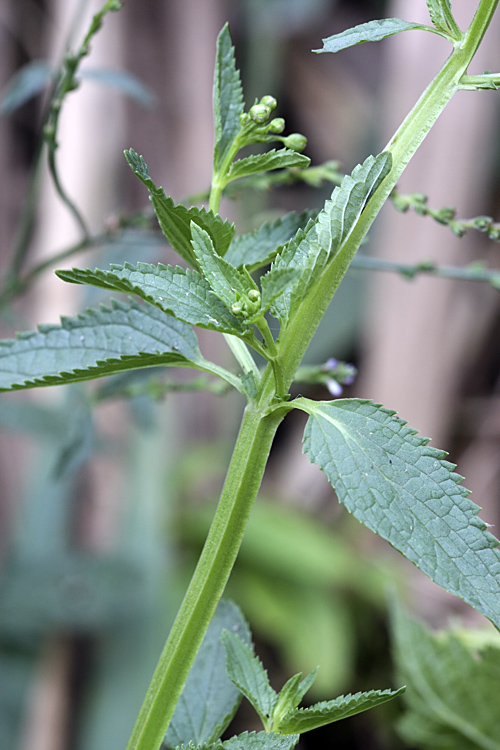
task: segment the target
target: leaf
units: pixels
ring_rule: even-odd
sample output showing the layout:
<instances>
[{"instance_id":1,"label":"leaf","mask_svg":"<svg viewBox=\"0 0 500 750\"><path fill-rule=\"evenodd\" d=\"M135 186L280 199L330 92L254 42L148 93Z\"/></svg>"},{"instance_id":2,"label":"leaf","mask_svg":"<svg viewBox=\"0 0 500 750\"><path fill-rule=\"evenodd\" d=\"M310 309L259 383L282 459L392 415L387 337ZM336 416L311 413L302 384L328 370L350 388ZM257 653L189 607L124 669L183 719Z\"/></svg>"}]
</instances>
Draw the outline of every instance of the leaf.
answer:
<instances>
[{"instance_id":1,"label":"leaf","mask_svg":"<svg viewBox=\"0 0 500 750\"><path fill-rule=\"evenodd\" d=\"M191 226L193 249L199 266L202 270L204 278L208 281L214 293L225 305L229 310L239 297L245 295L249 291L259 289L248 274L246 275L239 271L227 262L216 253L209 234L199 227L193 222Z\"/></svg>"},{"instance_id":2,"label":"leaf","mask_svg":"<svg viewBox=\"0 0 500 750\"><path fill-rule=\"evenodd\" d=\"M123 152L132 170L148 189L156 216L163 233L174 250L188 263L194 268L199 270L191 243L191 222L193 221L209 234L218 254L224 256L234 236L235 228L227 221L209 211L195 207L187 208L182 205L175 205L171 197L166 197L163 188L157 188L150 176L148 168L142 156L138 155L134 149Z\"/></svg>"},{"instance_id":3,"label":"leaf","mask_svg":"<svg viewBox=\"0 0 500 750\"><path fill-rule=\"evenodd\" d=\"M293 750L299 739L298 735L279 734L271 732L250 732L245 732L221 743L223 750Z\"/></svg>"},{"instance_id":4,"label":"leaf","mask_svg":"<svg viewBox=\"0 0 500 750\"><path fill-rule=\"evenodd\" d=\"M310 164L310 159L306 156L290 149L285 148L277 150L273 149L265 153L254 155L234 161L229 170L228 176L233 180L260 172L278 169L294 167L305 168Z\"/></svg>"},{"instance_id":5,"label":"leaf","mask_svg":"<svg viewBox=\"0 0 500 750\"><path fill-rule=\"evenodd\" d=\"M236 688L227 675L225 667L225 652L221 640L221 634L225 628L238 635L244 643L251 643L251 638L249 628L239 609L233 602L221 600L206 633L199 651L187 678L186 683L165 736L164 743L168 748L175 748L182 744L193 743L197 746L214 742L222 735L232 719L241 699L240 691Z\"/></svg>"},{"instance_id":6,"label":"leaf","mask_svg":"<svg viewBox=\"0 0 500 750\"><path fill-rule=\"evenodd\" d=\"M196 336L189 326L151 307L134 302L127 304L113 301L111 308L103 306L98 310L89 310L75 318L62 318L61 325L40 326L39 331L19 334L17 339L0 341L0 391L13 390L78 382L111 375L131 369L161 365L203 368L203 359L199 351Z\"/></svg>"},{"instance_id":7,"label":"leaf","mask_svg":"<svg viewBox=\"0 0 500 750\"><path fill-rule=\"evenodd\" d=\"M227 673L232 681L249 701L262 720L265 726L271 716L278 699L277 695L270 685L267 673L260 660L255 654L252 646L245 643L235 634L228 631L224 631L221 640L226 650L227 662Z\"/></svg>"},{"instance_id":8,"label":"leaf","mask_svg":"<svg viewBox=\"0 0 500 750\"><path fill-rule=\"evenodd\" d=\"M312 50L317 53L324 53L328 52L335 53L364 42L376 42L407 30L417 29L431 31L436 31L428 26L412 22L407 22L398 18L386 18L388 19L374 20L367 23L361 24L329 37L322 39L324 45L322 49Z\"/></svg>"},{"instance_id":9,"label":"leaf","mask_svg":"<svg viewBox=\"0 0 500 750\"><path fill-rule=\"evenodd\" d=\"M428 750L449 748L453 750L498 750L500 733L500 713L498 709L498 686L500 682L500 636L493 631L490 639L483 644L469 645L460 638L459 632L447 631L433 633L421 624L406 615L400 607L395 607L392 616L397 672L407 684L405 699L407 710L397 728L411 746Z\"/></svg>"},{"instance_id":10,"label":"leaf","mask_svg":"<svg viewBox=\"0 0 500 750\"><path fill-rule=\"evenodd\" d=\"M453 18L451 5L449 0L426 0L430 17L437 30L446 34L453 34L455 30L450 24L449 19Z\"/></svg>"},{"instance_id":11,"label":"leaf","mask_svg":"<svg viewBox=\"0 0 500 750\"><path fill-rule=\"evenodd\" d=\"M387 690L362 692L351 695L341 696L331 701L320 702L308 708L295 709L284 716L277 729L282 732L300 734L354 715L386 702L402 694L406 688L403 687L395 691Z\"/></svg>"},{"instance_id":12,"label":"leaf","mask_svg":"<svg viewBox=\"0 0 500 750\"><path fill-rule=\"evenodd\" d=\"M335 188L330 199L319 213L315 222L309 222L304 231L299 229L295 237L287 243L273 263L273 267L295 268L299 271L298 279L291 290L287 290L274 304L274 310L282 326L285 326L320 275L327 263L333 260L349 237L364 208L391 168L392 158L390 153L384 152L375 157L369 156L363 164L357 166L351 174L344 177L340 186Z\"/></svg>"},{"instance_id":13,"label":"leaf","mask_svg":"<svg viewBox=\"0 0 500 750\"><path fill-rule=\"evenodd\" d=\"M213 95L215 130L214 167L217 171L221 166L241 128L239 116L243 111L243 96L240 75L235 62L235 54L230 35L228 23L224 25L218 37Z\"/></svg>"},{"instance_id":14,"label":"leaf","mask_svg":"<svg viewBox=\"0 0 500 750\"><path fill-rule=\"evenodd\" d=\"M428 446L429 440L420 436L393 412L367 400L345 399L328 402L314 402L300 398L293 403L310 414L304 434L304 450L312 462L319 465L336 491L338 498L356 518L389 542L436 583L462 598L500 627L500 554L496 547L499 543L486 529L486 525L477 515L480 509L468 499L468 491L460 485L462 478L454 472L455 466L444 460L446 453Z\"/></svg>"},{"instance_id":15,"label":"leaf","mask_svg":"<svg viewBox=\"0 0 500 750\"><path fill-rule=\"evenodd\" d=\"M277 729L283 717L298 706L305 694L314 682L318 669L317 668L301 681L302 673L299 673L290 678L285 684L278 695L278 700L273 713L273 729Z\"/></svg>"},{"instance_id":16,"label":"leaf","mask_svg":"<svg viewBox=\"0 0 500 750\"><path fill-rule=\"evenodd\" d=\"M274 267L261 278L262 297L261 306L262 312L267 311L272 305L277 298L281 295L298 279L300 274L297 270L290 268L278 268Z\"/></svg>"},{"instance_id":17,"label":"leaf","mask_svg":"<svg viewBox=\"0 0 500 750\"><path fill-rule=\"evenodd\" d=\"M228 311L224 304L214 295L207 281L198 272L175 267L140 263L135 267L127 263L123 266L111 264L111 271L74 269L55 272L63 280L73 283L85 284L136 295L156 306L165 312L187 323L211 330L227 333L244 333L246 329L243 323Z\"/></svg>"},{"instance_id":18,"label":"leaf","mask_svg":"<svg viewBox=\"0 0 500 750\"><path fill-rule=\"evenodd\" d=\"M132 74L127 71L121 70L100 68L98 69L85 68L79 72L82 78L87 79L116 90L128 97L147 109L153 109L157 103L157 96L147 85Z\"/></svg>"},{"instance_id":19,"label":"leaf","mask_svg":"<svg viewBox=\"0 0 500 750\"><path fill-rule=\"evenodd\" d=\"M48 85L53 75L53 71L47 62L39 60L35 60L23 66L16 72L7 85L1 100L0 111L4 114L9 114L16 110L32 98L42 92Z\"/></svg>"},{"instance_id":20,"label":"leaf","mask_svg":"<svg viewBox=\"0 0 500 750\"><path fill-rule=\"evenodd\" d=\"M292 212L278 219L271 224L267 222L253 232L235 237L232 241L227 252L223 257L235 267L245 265L250 272L269 264L274 258L282 245L292 238L299 229L305 227L309 219L316 218L317 211L306 211L300 214Z\"/></svg>"}]
</instances>

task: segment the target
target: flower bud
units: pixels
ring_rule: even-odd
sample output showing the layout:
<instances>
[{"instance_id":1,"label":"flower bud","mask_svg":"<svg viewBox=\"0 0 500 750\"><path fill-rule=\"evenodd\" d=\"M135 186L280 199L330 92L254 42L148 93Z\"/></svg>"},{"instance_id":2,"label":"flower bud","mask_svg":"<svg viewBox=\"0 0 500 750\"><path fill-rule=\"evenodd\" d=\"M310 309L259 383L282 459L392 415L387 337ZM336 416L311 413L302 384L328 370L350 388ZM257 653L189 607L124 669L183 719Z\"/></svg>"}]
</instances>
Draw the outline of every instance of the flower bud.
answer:
<instances>
[{"instance_id":1,"label":"flower bud","mask_svg":"<svg viewBox=\"0 0 500 750\"><path fill-rule=\"evenodd\" d=\"M268 107L261 104L255 104L250 108L249 113L251 119L258 124L262 124L266 122L269 117L271 111Z\"/></svg>"},{"instance_id":2,"label":"flower bud","mask_svg":"<svg viewBox=\"0 0 500 750\"><path fill-rule=\"evenodd\" d=\"M248 298L250 302L257 302L257 300L260 304L260 294L258 290L253 289L248 292Z\"/></svg>"},{"instance_id":3,"label":"flower bud","mask_svg":"<svg viewBox=\"0 0 500 750\"><path fill-rule=\"evenodd\" d=\"M285 127L285 122L283 118L274 118L270 123L269 128L269 132L274 134L278 134L282 133Z\"/></svg>"},{"instance_id":4,"label":"flower bud","mask_svg":"<svg viewBox=\"0 0 500 750\"><path fill-rule=\"evenodd\" d=\"M267 96L262 97L260 101L260 105L262 105L268 108L270 112L277 108L277 100L273 97L269 95L265 95Z\"/></svg>"},{"instance_id":5,"label":"flower bud","mask_svg":"<svg viewBox=\"0 0 500 750\"><path fill-rule=\"evenodd\" d=\"M284 146L288 148L298 152L302 152L307 144L307 140L305 136L299 133L293 133L282 140Z\"/></svg>"}]
</instances>

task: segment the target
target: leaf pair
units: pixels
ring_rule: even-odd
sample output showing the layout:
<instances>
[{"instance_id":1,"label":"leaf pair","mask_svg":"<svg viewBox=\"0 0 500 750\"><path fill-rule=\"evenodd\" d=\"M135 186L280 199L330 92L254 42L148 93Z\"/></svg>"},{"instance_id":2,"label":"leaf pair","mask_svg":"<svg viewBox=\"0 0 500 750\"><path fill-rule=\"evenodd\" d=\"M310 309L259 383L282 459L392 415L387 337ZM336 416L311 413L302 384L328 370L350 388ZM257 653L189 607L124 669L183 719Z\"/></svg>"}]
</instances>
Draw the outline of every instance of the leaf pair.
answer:
<instances>
[{"instance_id":1,"label":"leaf pair","mask_svg":"<svg viewBox=\"0 0 500 750\"><path fill-rule=\"evenodd\" d=\"M254 652L248 627L238 608L231 602L221 600L194 663L166 734L164 742L168 748L201 748L217 750L291 750L297 743L299 734L355 714L385 702L401 694L405 688L395 691L372 691L345 696L304 709L296 708L314 681L316 669L303 680L301 674L294 675L277 694L270 686L267 673ZM242 694L248 699L264 723L265 732L244 733L221 743L219 739L229 724L240 702ZM227 671L224 667L223 649L226 653Z\"/></svg>"},{"instance_id":2,"label":"leaf pair","mask_svg":"<svg viewBox=\"0 0 500 750\"><path fill-rule=\"evenodd\" d=\"M230 678L252 705L263 722L266 732L293 735L300 734L356 714L390 700L404 692L404 687L397 691L372 691L339 697L334 700L321 702L307 708L298 708L300 702L314 681L317 669L303 679L301 672L289 679L278 694L270 686L267 673L250 645L234 633L225 630L222 635L222 641L226 649L228 674Z\"/></svg>"}]
</instances>

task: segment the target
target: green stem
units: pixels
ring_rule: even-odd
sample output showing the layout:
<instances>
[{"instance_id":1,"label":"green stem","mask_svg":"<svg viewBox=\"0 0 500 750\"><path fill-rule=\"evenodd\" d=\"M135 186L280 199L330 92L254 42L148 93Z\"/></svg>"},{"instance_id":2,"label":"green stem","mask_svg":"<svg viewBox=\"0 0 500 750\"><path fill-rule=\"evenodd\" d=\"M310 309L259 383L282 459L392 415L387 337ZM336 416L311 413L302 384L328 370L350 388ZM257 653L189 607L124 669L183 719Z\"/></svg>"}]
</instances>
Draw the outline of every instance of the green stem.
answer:
<instances>
[{"instance_id":1,"label":"green stem","mask_svg":"<svg viewBox=\"0 0 500 750\"><path fill-rule=\"evenodd\" d=\"M274 414L263 418L264 409L251 402L246 410L217 511L195 572L160 659L126 750L156 750L160 746L194 659L219 600L222 595L236 558L251 509L260 485L273 439L282 417Z\"/></svg>"},{"instance_id":2,"label":"green stem","mask_svg":"<svg viewBox=\"0 0 500 750\"><path fill-rule=\"evenodd\" d=\"M389 174L380 185L363 211L359 220L332 263L327 266L312 294L308 295L299 307L282 337L280 356L283 367L285 387L289 386L315 331L350 264L373 222L395 186L404 169L455 92L460 89L460 83L483 37L500 0L481 0L471 25L435 78L427 88L384 150L391 152L393 163Z\"/></svg>"}]
</instances>

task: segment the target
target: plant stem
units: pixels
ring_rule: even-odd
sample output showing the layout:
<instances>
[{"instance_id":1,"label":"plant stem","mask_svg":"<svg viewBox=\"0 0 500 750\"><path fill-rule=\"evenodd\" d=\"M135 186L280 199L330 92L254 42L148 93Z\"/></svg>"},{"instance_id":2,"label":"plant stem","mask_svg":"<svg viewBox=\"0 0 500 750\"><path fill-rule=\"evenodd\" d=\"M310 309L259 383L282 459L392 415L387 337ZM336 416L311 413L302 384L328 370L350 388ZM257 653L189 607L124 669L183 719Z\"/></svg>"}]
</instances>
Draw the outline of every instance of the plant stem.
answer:
<instances>
[{"instance_id":1,"label":"plant stem","mask_svg":"<svg viewBox=\"0 0 500 750\"><path fill-rule=\"evenodd\" d=\"M263 418L266 394L262 406L250 401L246 410L218 507L198 564L160 659L126 750L156 750L160 746L191 667L206 630L225 587L238 553L246 523L260 485L275 432L282 418L275 413Z\"/></svg>"}]
</instances>

